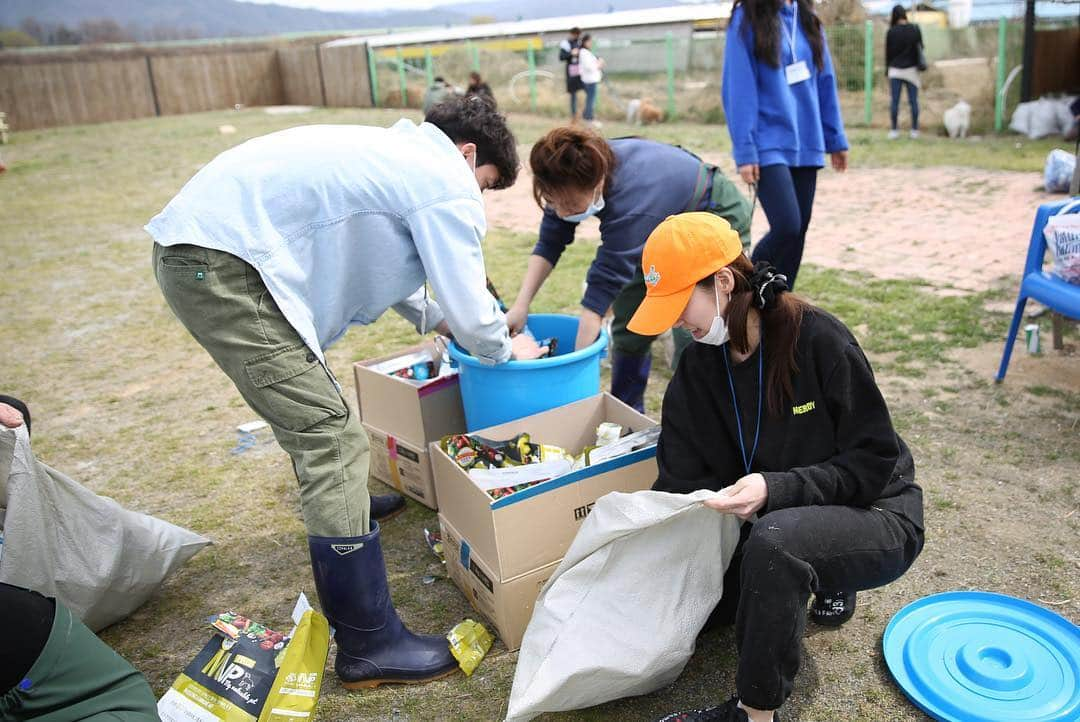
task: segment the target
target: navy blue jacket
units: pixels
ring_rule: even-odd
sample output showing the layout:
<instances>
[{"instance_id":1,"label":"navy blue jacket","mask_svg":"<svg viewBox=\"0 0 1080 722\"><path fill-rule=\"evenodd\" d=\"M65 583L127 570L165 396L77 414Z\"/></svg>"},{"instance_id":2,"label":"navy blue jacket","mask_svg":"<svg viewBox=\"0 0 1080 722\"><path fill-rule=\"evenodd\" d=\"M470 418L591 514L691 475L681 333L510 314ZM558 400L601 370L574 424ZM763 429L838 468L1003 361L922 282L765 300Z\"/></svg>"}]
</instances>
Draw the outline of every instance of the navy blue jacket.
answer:
<instances>
[{"instance_id":1,"label":"navy blue jacket","mask_svg":"<svg viewBox=\"0 0 1080 722\"><path fill-rule=\"evenodd\" d=\"M644 139L629 138L610 141L617 163L609 190L604 197L606 207L596 215L600 222L601 244L586 277L588 283L581 306L603 315L621 289L629 283L640 260L644 243L654 228L668 216L686 211L692 202L702 163L694 155L677 147ZM548 208L544 213L539 232L539 239L533 251L555 265L566 247L573 242L577 224L561 220ZM708 205L708 193L705 194L701 209Z\"/></svg>"}]
</instances>

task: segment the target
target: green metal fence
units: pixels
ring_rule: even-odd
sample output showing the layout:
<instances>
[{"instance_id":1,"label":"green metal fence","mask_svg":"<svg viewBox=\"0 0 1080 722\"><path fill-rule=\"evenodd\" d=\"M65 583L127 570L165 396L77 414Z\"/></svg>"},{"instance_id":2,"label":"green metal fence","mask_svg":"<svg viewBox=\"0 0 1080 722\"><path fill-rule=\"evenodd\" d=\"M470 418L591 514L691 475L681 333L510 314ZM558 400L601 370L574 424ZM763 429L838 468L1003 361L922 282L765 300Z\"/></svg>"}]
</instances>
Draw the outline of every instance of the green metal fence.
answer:
<instances>
[{"instance_id":1,"label":"green metal fence","mask_svg":"<svg viewBox=\"0 0 1080 722\"><path fill-rule=\"evenodd\" d=\"M558 46L535 38L374 50L370 52L372 88L377 105L420 107L425 90L438 75L462 90L468 83L469 71L478 71L491 86L501 109L527 111L569 117L563 64L558 60ZM669 33L643 38L624 39L597 34L593 51L605 61L605 78L598 95L597 117L606 120L624 119L630 99L647 99L664 111L667 119L679 118L703 122L723 122L720 88L725 36L722 31L680 36ZM922 27L929 69L922 75L921 107L924 127L932 127L946 109L963 97L973 108L974 131L1000 130L1018 101L1019 81L1011 83L1007 95L1001 92L1011 71L1019 65L1022 52L1022 24L1001 21L959 29ZM878 20L859 25L826 28L827 38L836 73L845 123L851 126L887 126L889 101L884 54L886 25Z\"/></svg>"}]
</instances>

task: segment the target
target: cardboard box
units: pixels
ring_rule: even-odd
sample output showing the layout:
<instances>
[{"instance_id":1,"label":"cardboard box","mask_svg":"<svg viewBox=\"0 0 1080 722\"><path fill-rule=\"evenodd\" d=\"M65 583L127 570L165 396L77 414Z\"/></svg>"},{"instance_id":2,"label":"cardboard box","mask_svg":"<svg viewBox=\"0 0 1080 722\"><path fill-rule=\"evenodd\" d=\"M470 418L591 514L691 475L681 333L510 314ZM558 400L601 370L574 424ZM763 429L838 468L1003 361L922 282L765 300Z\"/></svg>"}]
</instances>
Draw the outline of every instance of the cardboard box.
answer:
<instances>
[{"instance_id":1,"label":"cardboard box","mask_svg":"<svg viewBox=\"0 0 1080 722\"><path fill-rule=\"evenodd\" d=\"M509 580L546 566L562 558L596 500L611 491L631 492L650 488L657 478L654 445L564 475L494 501L436 444L429 445L441 515L469 542L472 552L489 565L496 579ZM505 440L527 431L534 441L561 446L574 454L595 443L597 425L607 420L633 432L656 426L655 422L606 393L500 425L478 430L474 434L494 440Z\"/></svg>"},{"instance_id":2,"label":"cardboard box","mask_svg":"<svg viewBox=\"0 0 1080 722\"><path fill-rule=\"evenodd\" d=\"M449 576L469 600L474 609L494 626L499 636L510 652L520 648L525 630L531 618L533 609L540 592L558 565L558 561L505 581L500 580L493 567L481 559L466 539L440 514L439 519Z\"/></svg>"},{"instance_id":3,"label":"cardboard box","mask_svg":"<svg viewBox=\"0 0 1080 722\"><path fill-rule=\"evenodd\" d=\"M396 377L373 367L413 353L424 351L436 358L439 352L431 340L418 345L387 356L355 363L354 370L360 416L364 423L413 446L420 448L447 435L465 432L466 426L457 372L421 384Z\"/></svg>"},{"instance_id":4,"label":"cardboard box","mask_svg":"<svg viewBox=\"0 0 1080 722\"><path fill-rule=\"evenodd\" d=\"M369 437L371 446L370 465L370 475L434 510L438 509L436 490L434 484L429 453L425 445L414 446L364 422L363 426Z\"/></svg>"}]
</instances>

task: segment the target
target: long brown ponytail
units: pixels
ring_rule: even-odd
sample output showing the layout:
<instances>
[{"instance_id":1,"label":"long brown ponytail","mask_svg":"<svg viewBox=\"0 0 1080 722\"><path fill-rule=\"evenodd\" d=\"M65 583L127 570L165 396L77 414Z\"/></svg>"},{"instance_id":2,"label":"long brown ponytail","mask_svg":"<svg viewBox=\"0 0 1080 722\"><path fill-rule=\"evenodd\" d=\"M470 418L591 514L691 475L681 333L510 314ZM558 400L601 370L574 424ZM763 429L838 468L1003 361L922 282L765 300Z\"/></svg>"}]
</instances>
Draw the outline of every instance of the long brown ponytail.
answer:
<instances>
[{"instance_id":1,"label":"long brown ponytail","mask_svg":"<svg viewBox=\"0 0 1080 722\"><path fill-rule=\"evenodd\" d=\"M745 254L741 254L727 266L732 272L735 284L725 313L732 347L742 354L750 353L747 318L752 307L760 312L765 354L764 358L766 406L769 413L776 416L781 414L786 402L794 399L792 377L800 371L796 361L796 350L803 314L811 306L808 302L789 292L776 293L762 309L757 302L757 293L750 282L756 270ZM697 284L711 289L715 282L715 275L711 274Z\"/></svg>"}]
</instances>

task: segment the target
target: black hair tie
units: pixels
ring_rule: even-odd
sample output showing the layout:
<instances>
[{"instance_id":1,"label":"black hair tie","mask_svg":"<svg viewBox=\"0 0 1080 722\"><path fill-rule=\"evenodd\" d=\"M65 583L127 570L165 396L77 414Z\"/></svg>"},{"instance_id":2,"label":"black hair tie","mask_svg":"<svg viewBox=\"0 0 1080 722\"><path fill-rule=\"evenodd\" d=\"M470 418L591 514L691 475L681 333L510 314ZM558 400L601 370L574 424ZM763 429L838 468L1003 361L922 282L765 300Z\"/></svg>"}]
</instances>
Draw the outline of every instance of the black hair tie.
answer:
<instances>
[{"instance_id":1,"label":"black hair tie","mask_svg":"<svg viewBox=\"0 0 1080 722\"><path fill-rule=\"evenodd\" d=\"M774 308L778 295L789 290L786 276L777 272L774 266L765 261L760 261L755 264L753 273L748 281L753 291L755 303L758 308L764 310Z\"/></svg>"}]
</instances>

